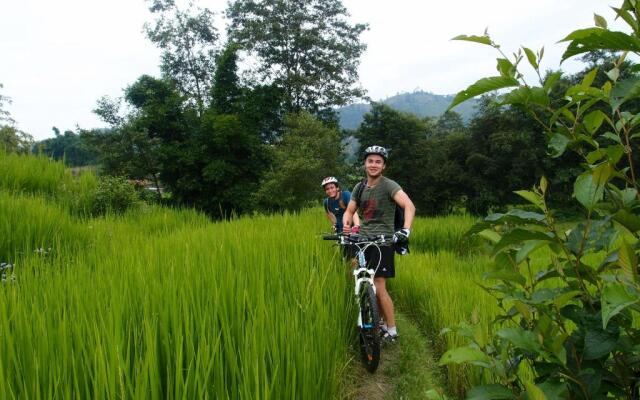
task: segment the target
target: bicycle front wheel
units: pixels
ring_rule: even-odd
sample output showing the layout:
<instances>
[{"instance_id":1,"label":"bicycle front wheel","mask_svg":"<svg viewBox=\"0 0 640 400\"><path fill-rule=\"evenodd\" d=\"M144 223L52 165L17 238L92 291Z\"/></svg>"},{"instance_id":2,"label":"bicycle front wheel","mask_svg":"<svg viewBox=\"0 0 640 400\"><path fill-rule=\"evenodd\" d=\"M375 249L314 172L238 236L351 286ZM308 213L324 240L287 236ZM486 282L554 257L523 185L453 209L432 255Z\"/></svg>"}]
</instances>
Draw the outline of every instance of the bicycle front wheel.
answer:
<instances>
[{"instance_id":1,"label":"bicycle front wheel","mask_svg":"<svg viewBox=\"0 0 640 400\"><path fill-rule=\"evenodd\" d=\"M380 318L376 295L372 286L368 284L364 284L360 294L360 310L362 318L362 325L359 336L360 345L362 360L366 368L370 373L374 373L379 365L380 357L380 329L379 324Z\"/></svg>"}]
</instances>

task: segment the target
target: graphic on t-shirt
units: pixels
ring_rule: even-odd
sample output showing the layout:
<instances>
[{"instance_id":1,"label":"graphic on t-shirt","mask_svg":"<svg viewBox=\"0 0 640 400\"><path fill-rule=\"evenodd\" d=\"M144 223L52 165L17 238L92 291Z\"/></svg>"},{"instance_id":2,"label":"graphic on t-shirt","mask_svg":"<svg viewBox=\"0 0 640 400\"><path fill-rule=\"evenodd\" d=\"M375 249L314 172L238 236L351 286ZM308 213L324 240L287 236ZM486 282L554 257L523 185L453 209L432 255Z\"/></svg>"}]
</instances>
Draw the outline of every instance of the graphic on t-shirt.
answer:
<instances>
[{"instance_id":1,"label":"graphic on t-shirt","mask_svg":"<svg viewBox=\"0 0 640 400\"><path fill-rule=\"evenodd\" d=\"M365 221L368 221L372 219L382 218L384 215L384 211L377 209L377 203L376 199L370 199L362 202L362 206L363 214Z\"/></svg>"}]
</instances>

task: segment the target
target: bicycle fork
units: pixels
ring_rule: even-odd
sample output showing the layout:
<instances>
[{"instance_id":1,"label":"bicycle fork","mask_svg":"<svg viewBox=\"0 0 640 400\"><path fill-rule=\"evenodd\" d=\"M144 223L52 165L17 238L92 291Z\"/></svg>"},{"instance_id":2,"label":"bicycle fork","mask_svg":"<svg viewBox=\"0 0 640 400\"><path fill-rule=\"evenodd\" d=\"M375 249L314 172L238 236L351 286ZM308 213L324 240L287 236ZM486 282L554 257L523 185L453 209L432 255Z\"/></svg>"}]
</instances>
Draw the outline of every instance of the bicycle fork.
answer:
<instances>
[{"instance_id":1,"label":"bicycle fork","mask_svg":"<svg viewBox=\"0 0 640 400\"><path fill-rule=\"evenodd\" d=\"M372 278L375 274L374 270L361 266L360 268L354 269L353 273L355 280L355 294L358 306L357 326L361 329L371 329L375 327L369 324L363 324L362 316L361 303L362 292L361 291L362 285L367 282L373 289L374 293L376 293L376 290L373 278ZM366 265L363 261L359 265Z\"/></svg>"}]
</instances>

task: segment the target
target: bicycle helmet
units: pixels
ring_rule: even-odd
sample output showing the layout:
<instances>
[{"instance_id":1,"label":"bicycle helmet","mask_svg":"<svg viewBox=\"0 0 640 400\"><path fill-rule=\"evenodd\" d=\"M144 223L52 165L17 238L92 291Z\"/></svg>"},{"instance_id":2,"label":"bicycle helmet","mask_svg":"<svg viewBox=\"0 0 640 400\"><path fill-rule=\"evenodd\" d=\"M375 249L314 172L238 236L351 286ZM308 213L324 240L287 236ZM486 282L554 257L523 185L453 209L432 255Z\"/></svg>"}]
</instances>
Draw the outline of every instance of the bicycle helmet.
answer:
<instances>
[{"instance_id":1,"label":"bicycle helmet","mask_svg":"<svg viewBox=\"0 0 640 400\"><path fill-rule=\"evenodd\" d=\"M333 183L337 186L338 185L338 181L335 177L331 176L329 177L327 177L322 180L321 186L324 188L326 184Z\"/></svg>"},{"instance_id":2,"label":"bicycle helmet","mask_svg":"<svg viewBox=\"0 0 640 400\"><path fill-rule=\"evenodd\" d=\"M366 148L365 150L363 159L366 159L369 155L374 154L380 155L384 160L386 162L387 162L388 154L387 149L381 146L374 145Z\"/></svg>"}]
</instances>

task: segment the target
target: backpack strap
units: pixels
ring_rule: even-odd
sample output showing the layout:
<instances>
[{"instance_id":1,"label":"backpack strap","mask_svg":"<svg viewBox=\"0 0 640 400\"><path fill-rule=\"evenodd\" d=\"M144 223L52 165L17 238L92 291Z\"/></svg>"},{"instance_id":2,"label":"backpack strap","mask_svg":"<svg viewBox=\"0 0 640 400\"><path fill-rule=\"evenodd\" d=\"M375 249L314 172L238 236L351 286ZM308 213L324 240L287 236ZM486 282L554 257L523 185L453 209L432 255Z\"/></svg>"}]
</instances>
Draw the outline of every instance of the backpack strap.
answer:
<instances>
[{"instance_id":1,"label":"backpack strap","mask_svg":"<svg viewBox=\"0 0 640 400\"><path fill-rule=\"evenodd\" d=\"M362 194L366 185L367 179L368 178L365 178L360 182L355 194L351 197L356 203L357 207L360 207L361 199Z\"/></svg>"},{"instance_id":2,"label":"backpack strap","mask_svg":"<svg viewBox=\"0 0 640 400\"><path fill-rule=\"evenodd\" d=\"M341 191L340 194L339 203L339 207L344 210L345 209L347 208L347 204L344 197L345 196L344 191Z\"/></svg>"}]
</instances>

